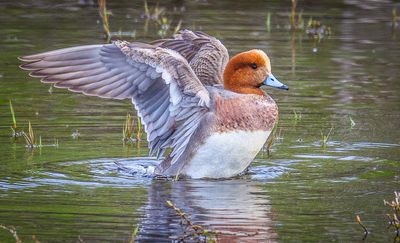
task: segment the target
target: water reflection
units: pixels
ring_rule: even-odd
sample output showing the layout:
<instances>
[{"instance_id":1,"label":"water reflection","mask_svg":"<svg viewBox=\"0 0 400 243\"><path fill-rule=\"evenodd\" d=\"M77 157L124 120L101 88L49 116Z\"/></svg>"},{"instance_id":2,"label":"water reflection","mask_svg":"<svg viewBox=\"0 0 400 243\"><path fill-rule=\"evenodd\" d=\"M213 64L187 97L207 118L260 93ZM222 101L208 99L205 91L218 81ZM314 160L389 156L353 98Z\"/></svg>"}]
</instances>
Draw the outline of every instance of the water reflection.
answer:
<instances>
[{"instance_id":1,"label":"water reflection","mask_svg":"<svg viewBox=\"0 0 400 243\"><path fill-rule=\"evenodd\" d=\"M355 242L362 238L362 230L354 220L354 215L359 213L372 233L366 240L372 242L392 242L394 235L386 229L385 208L381 200L392 198L394 190L398 190L400 175L400 154L399 65L400 47L398 38L399 26L393 27L391 11L399 5L391 1L298 1L298 11L302 11L306 22L310 16L332 27L332 36L317 43L303 32L291 32L287 29L290 1L195 1L160 1L159 8L165 8L172 28L182 19L182 27L205 31L220 38L232 54L255 48L264 49L273 59L275 72L293 88L288 94L283 94L268 90L278 102L280 111L279 127L282 131L281 141L273 145L271 157L261 153L247 175L238 179L223 181L180 181L176 182L154 181L147 177L132 176L131 170L119 170L113 159L92 159L147 156L146 142L130 147L121 146L121 128L127 111L132 112L132 104L110 100L101 100L56 89L49 95L48 88L19 70L16 57L25 54L84 44L103 42L102 25L96 23L98 16L97 6L81 6L78 2L62 1L58 5L48 0L38 1L0 1L2 28L0 42L2 49L0 60L0 224L15 225L24 242L30 242L34 233L41 242L75 242L79 235L85 242L114 241L128 241L132 231L132 225L141 225L139 240L153 242L170 241L183 233L178 217L164 202L169 199L189 214L194 222L212 229L232 233L220 236L229 241L259 241L306 242ZM109 16L112 30L136 34L121 39L143 41L160 38L158 25L150 24L146 33L143 1L125 1L107 1L113 14ZM40 150L27 151L23 140L12 142L9 138L11 119L7 100L12 99L19 127L24 130L29 120L45 144L53 143L55 137L61 142L59 147L44 147ZM321 148L321 134L333 127L334 131L325 148ZM0 242L10 242L7 233L0 231ZM135 164L129 159L119 162L132 169ZM78 128L81 138L73 140L70 134ZM303 115L301 119L294 119L294 111ZM157 5L156 1L149 1L149 9Z\"/></svg>"},{"instance_id":2,"label":"water reflection","mask_svg":"<svg viewBox=\"0 0 400 243\"><path fill-rule=\"evenodd\" d=\"M200 180L186 180L173 182L157 181L153 181L148 192L148 201L145 207L143 208L145 217L141 224L141 229L138 237L139 241L165 241L173 239L176 240L185 235L184 228L180 223L180 218L176 215L174 211L167 206L166 201L170 200L179 208L189 215L192 221L211 230L221 231L217 238L223 242L253 242L258 240L263 241L275 242L277 238L277 234L272 221L273 214L268 196L260 187L260 183L249 180L241 179L233 180L212 180L208 181Z\"/></svg>"}]
</instances>

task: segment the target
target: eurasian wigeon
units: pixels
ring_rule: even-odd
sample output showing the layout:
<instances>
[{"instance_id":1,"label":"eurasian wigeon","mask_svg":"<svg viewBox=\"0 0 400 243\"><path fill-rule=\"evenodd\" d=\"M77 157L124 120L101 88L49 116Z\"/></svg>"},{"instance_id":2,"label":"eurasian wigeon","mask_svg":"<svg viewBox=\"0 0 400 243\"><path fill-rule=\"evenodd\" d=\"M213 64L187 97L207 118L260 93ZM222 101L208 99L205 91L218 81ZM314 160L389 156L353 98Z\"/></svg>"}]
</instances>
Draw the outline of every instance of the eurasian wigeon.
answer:
<instances>
[{"instance_id":1,"label":"eurasian wigeon","mask_svg":"<svg viewBox=\"0 0 400 243\"><path fill-rule=\"evenodd\" d=\"M219 40L202 32L183 30L170 39L157 40L149 44L136 42L116 41L111 44L88 45L69 48L21 57L20 60L27 62L20 67L30 71L30 76L39 77L43 83L53 83L55 87L64 88L87 95L118 99L131 99L145 127L151 156L156 152L158 156L162 156L167 148L173 149L155 170L156 174L168 176L184 175L193 178L225 178L234 176L244 171L250 164L265 143L278 118L278 109L275 101L259 87L265 85L287 90L288 86L282 83L272 75L270 60L262 50L252 50L235 55L229 60L228 51Z\"/></svg>"}]
</instances>

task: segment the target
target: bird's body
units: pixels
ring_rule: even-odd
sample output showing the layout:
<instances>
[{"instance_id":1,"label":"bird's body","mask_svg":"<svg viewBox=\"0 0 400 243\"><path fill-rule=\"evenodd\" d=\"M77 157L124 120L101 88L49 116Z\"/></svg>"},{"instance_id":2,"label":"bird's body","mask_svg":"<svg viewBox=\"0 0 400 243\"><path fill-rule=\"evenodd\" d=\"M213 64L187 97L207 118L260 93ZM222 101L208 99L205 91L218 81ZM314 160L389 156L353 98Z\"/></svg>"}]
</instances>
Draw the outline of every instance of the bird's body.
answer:
<instances>
[{"instance_id":1,"label":"bird's body","mask_svg":"<svg viewBox=\"0 0 400 243\"><path fill-rule=\"evenodd\" d=\"M209 111L203 116L196 134L194 134L194 138L188 146L189 153L185 154L176 165L170 165L168 159L163 162L157 170L158 173L169 175L183 174L195 178L223 178L235 176L247 168L264 144L274 126L278 113L277 106L271 97L248 94L240 94L225 90L221 87L207 87L211 98Z\"/></svg>"},{"instance_id":2,"label":"bird's body","mask_svg":"<svg viewBox=\"0 0 400 243\"><path fill-rule=\"evenodd\" d=\"M64 49L20 58L27 63L20 67L31 71L32 76L42 78L42 82L53 83L55 87L67 88L72 91L108 98L121 99L130 98L145 126L151 154L156 152L161 156L167 148L172 148L171 152L156 169L157 174L169 176L184 175L194 178L223 178L235 176L247 168L267 139L278 117L278 109L272 98L259 89L262 84L288 89L272 75L269 59L263 51L254 50L236 55L228 63L229 57L226 48L216 39L201 32L193 32L186 30L181 32L172 39L159 40L149 44L117 41L112 44L83 46Z\"/></svg>"}]
</instances>

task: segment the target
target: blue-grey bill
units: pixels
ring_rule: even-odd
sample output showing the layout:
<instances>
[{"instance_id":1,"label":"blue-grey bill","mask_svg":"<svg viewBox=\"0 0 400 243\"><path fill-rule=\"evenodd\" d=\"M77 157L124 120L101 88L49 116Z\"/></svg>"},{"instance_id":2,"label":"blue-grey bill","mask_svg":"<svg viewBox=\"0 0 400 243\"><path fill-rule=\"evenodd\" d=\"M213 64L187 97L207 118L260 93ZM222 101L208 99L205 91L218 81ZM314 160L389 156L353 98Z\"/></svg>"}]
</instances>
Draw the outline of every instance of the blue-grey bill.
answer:
<instances>
[{"instance_id":1,"label":"blue-grey bill","mask_svg":"<svg viewBox=\"0 0 400 243\"><path fill-rule=\"evenodd\" d=\"M277 79L273 74L269 74L268 76L263 83L265 85L280 89L289 90L289 87L285 84L284 84Z\"/></svg>"}]
</instances>

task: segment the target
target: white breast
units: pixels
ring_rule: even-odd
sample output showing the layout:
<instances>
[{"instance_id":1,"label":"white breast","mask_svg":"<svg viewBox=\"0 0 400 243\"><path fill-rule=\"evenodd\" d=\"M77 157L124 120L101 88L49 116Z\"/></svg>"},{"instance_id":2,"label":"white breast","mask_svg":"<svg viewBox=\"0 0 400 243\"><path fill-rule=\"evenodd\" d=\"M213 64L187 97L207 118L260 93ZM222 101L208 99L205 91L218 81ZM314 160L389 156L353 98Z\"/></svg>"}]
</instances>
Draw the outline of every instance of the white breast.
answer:
<instances>
[{"instance_id":1,"label":"white breast","mask_svg":"<svg viewBox=\"0 0 400 243\"><path fill-rule=\"evenodd\" d=\"M207 138L204 144L200 146L195 155L184 167L180 173L184 174L193 178L225 178L234 176L245 170L253 160L264 144L270 134L271 131L236 131L221 133L216 133Z\"/></svg>"}]
</instances>

